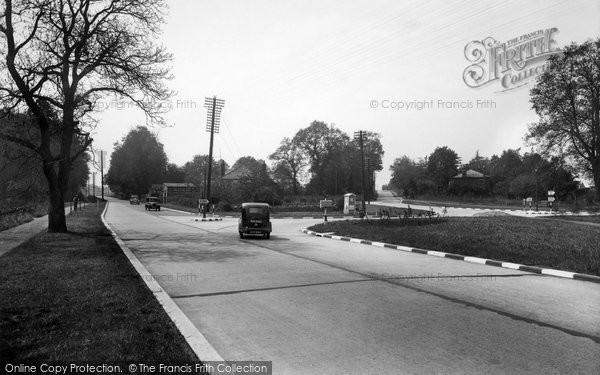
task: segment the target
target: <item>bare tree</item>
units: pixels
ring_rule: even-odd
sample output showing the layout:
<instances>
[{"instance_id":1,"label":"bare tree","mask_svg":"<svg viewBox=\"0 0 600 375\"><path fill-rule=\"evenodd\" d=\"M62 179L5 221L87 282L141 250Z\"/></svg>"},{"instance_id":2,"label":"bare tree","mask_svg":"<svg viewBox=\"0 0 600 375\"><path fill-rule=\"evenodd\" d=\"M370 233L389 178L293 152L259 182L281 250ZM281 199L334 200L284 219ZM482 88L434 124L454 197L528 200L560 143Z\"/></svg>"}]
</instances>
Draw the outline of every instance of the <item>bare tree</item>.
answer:
<instances>
[{"instance_id":1,"label":"bare tree","mask_svg":"<svg viewBox=\"0 0 600 375\"><path fill-rule=\"evenodd\" d=\"M49 191L49 232L63 232L67 231L64 208L64 193L67 188L72 163L92 144L90 135L94 125L93 114L100 99L112 94L120 99L130 100L142 109L151 123L162 124L162 115L167 109L157 103L170 97L171 93L165 85L165 80L170 78L169 67L165 66L172 57L156 42L166 9L165 0L4 0L4 8L0 12L0 99L5 116L13 112L29 112L36 122L38 134L30 138L19 137L0 129L0 137L32 150L40 155ZM83 147L73 148L74 140Z\"/></svg>"}]
</instances>

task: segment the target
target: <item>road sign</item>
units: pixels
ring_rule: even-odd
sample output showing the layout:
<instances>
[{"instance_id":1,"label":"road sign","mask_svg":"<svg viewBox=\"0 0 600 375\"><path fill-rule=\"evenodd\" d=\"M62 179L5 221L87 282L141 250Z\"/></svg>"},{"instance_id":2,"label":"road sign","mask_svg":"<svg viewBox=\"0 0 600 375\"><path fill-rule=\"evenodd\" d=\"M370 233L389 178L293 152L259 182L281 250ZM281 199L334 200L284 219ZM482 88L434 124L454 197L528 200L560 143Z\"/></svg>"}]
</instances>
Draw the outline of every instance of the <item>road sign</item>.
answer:
<instances>
[{"instance_id":1,"label":"road sign","mask_svg":"<svg viewBox=\"0 0 600 375\"><path fill-rule=\"evenodd\" d=\"M527 198L526 199L527 202L532 202L533 200L533 198L531 197L529 197Z\"/></svg>"},{"instance_id":2,"label":"road sign","mask_svg":"<svg viewBox=\"0 0 600 375\"><path fill-rule=\"evenodd\" d=\"M198 202L200 204L208 204L209 202L209 200L207 199L199 199Z\"/></svg>"},{"instance_id":3,"label":"road sign","mask_svg":"<svg viewBox=\"0 0 600 375\"><path fill-rule=\"evenodd\" d=\"M555 197L551 196L549 197L548 198L548 202L554 202L555 201Z\"/></svg>"},{"instance_id":4,"label":"road sign","mask_svg":"<svg viewBox=\"0 0 600 375\"><path fill-rule=\"evenodd\" d=\"M548 196L553 196L555 195L555 191L553 190L548 190Z\"/></svg>"},{"instance_id":5,"label":"road sign","mask_svg":"<svg viewBox=\"0 0 600 375\"><path fill-rule=\"evenodd\" d=\"M329 208L333 206L333 201L331 200L320 200L320 208Z\"/></svg>"}]
</instances>

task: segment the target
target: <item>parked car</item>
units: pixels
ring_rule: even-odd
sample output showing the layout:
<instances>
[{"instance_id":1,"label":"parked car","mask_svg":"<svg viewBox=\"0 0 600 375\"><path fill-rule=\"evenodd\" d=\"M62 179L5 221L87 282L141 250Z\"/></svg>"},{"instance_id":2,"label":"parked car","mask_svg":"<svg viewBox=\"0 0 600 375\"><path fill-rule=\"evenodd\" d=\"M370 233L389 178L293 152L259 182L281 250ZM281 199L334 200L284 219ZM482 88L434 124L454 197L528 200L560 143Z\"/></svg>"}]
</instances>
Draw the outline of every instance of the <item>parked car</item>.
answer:
<instances>
[{"instance_id":1,"label":"parked car","mask_svg":"<svg viewBox=\"0 0 600 375\"><path fill-rule=\"evenodd\" d=\"M148 210L156 210L160 211L161 210L161 206L158 198L156 197L146 197L145 209Z\"/></svg>"},{"instance_id":2,"label":"parked car","mask_svg":"<svg viewBox=\"0 0 600 375\"><path fill-rule=\"evenodd\" d=\"M131 195L130 198L130 204L135 205L139 205L140 203L138 195Z\"/></svg>"},{"instance_id":3,"label":"parked car","mask_svg":"<svg viewBox=\"0 0 600 375\"><path fill-rule=\"evenodd\" d=\"M238 229L240 238L244 239L244 235L250 234L257 235L261 235L269 240L272 227L270 220L270 208L268 204L264 203L243 203L241 207L241 215L239 220Z\"/></svg>"}]
</instances>

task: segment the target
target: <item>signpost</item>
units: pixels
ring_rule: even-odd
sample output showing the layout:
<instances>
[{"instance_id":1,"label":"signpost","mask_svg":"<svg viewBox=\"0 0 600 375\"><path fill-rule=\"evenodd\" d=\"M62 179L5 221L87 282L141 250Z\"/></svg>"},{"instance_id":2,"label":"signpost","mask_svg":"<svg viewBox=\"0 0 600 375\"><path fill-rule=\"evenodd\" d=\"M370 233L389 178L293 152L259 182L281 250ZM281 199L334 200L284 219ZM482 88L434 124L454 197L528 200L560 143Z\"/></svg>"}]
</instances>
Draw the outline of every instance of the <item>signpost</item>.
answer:
<instances>
[{"instance_id":1,"label":"signpost","mask_svg":"<svg viewBox=\"0 0 600 375\"><path fill-rule=\"evenodd\" d=\"M198 203L199 213L201 213L203 216L204 219L206 217L205 214L206 209L204 208L208 206L209 201L208 199L200 198L202 199L198 199Z\"/></svg>"},{"instance_id":2,"label":"signpost","mask_svg":"<svg viewBox=\"0 0 600 375\"><path fill-rule=\"evenodd\" d=\"M329 208L333 207L333 202L334 201L325 199L326 200L320 200L320 208L324 209L324 221L327 222L327 208Z\"/></svg>"},{"instance_id":3,"label":"signpost","mask_svg":"<svg viewBox=\"0 0 600 375\"><path fill-rule=\"evenodd\" d=\"M555 191L553 190L548 190L548 203L552 211L553 207L553 202L556 200L555 195Z\"/></svg>"}]
</instances>

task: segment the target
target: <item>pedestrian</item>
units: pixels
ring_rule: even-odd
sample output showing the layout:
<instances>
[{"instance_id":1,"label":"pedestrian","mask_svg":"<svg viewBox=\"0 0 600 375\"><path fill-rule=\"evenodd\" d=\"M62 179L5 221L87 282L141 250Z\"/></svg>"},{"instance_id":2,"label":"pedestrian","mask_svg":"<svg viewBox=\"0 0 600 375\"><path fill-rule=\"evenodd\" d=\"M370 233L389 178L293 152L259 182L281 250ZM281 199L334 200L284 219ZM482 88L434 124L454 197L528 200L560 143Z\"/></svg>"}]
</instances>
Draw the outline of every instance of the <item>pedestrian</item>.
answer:
<instances>
[{"instance_id":1,"label":"pedestrian","mask_svg":"<svg viewBox=\"0 0 600 375\"><path fill-rule=\"evenodd\" d=\"M73 197L73 203L74 211L77 211L78 205L78 197L76 193Z\"/></svg>"}]
</instances>

